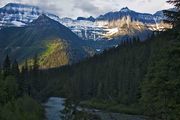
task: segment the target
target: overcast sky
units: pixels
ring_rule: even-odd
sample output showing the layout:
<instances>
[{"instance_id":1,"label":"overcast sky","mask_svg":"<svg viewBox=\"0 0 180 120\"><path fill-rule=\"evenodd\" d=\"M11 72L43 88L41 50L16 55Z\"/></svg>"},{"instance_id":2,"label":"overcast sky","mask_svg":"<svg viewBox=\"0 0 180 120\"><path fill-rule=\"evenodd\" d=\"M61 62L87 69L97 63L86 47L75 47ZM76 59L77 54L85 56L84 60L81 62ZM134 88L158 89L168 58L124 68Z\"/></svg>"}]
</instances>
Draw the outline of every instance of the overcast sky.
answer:
<instances>
[{"instance_id":1,"label":"overcast sky","mask_svg":"<svg viewBox=\"0 0 180 120\"><path fill-rule=\"evenodd\" d=\"M11 2L16 3L20 3L34 5L38 6L43 9L47 11L55 14L59 16L60 17L68 17L75 18L78 16L82 16L86 17L89 16L93 16L95 17L101 14L112 11L119 11L122 7L126 7L126 6L133 10L140 12L150 13L154 13L159 10L170 8L173 7L166 3L166 0L0 0L0 7L1 7Z\"/></svg>"}]
</instances>

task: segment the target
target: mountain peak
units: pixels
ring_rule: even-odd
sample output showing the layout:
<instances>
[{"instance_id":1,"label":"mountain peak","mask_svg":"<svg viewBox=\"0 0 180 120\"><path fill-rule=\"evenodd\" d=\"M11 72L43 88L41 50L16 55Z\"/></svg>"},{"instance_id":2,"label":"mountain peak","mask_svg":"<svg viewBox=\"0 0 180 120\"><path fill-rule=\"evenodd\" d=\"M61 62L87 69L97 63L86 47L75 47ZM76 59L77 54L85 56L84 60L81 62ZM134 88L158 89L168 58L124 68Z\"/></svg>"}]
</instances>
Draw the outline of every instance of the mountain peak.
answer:
<instances>
[{"instance_id":1,"label":"mountain peak","mask_svg":"<svg viewBox=\"0 0 180 120\"><path fill-rule=\"evenodd\" d=\"M10 7L14 7L27 8L35 8L39 9L39 7L25 4L17 3L9 3L5 5L4 8Z\"/></svg>"},{"instance_id":2,"label":"mountain peak","mask_svg":"<svg viewBox=\"0 0 180 120\"><path fill-rule=\"evenodd\" d=\"M48 19L49 21L50 18L44 14L42 14L37 18L41 20L42 19Z\"/></svg>"},{"instance_id":3,"label":"mountain peak","mask_svg":"<svg viewBox=\"0 0 180 120\"><path fill-rule=\"evenodd\" d=\"M77 20L83 20L88 21L95 22L95 18L92 16L91 16L87 18L83 17L78 17Z\"/></svg>"},{"instance_id":4,"label":"mountain peak","mask_svg":"<svg viewBox=\"0 0 180 120\"><path fill-rule=\"evenodd\" d=\"M37 26L41 25L39 26L44 25L42 26L46 25L46 26L50 24L57 22L55 21L44 14L41 14L38 18L31 23L31 25L39 25Z\"/></svg>"},{"instance_id":5,"label":"mountain peak","mask_svg":"<svg viewBox=\"0 0 180 120\"><path fill-rule=\"evenodd\" d=\"M131 11L128 7L123 7L120 11L122 12L126 12Z\"/></svg>"}]
</instances>

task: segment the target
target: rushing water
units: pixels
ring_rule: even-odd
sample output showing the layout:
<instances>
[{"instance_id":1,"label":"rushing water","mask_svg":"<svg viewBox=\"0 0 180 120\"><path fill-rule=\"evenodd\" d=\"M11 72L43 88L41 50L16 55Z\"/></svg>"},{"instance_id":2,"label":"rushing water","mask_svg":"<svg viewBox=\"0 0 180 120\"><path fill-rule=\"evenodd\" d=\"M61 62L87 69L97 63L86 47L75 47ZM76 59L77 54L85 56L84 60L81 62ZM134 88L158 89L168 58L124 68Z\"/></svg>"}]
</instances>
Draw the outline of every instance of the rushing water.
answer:
<instances>
[{"instance_id":1,"label":"rushing water","mask_svg":"<svg viewBox=\"0 0 180 120\"><path fill-rule=\"evenodd\" d=\"M61 120L61 117L62 115L60 111L62 111L64 108L64 103L65 99L63 98L56 97L52 97L48 99L48 101L43 105L45 105L46 117L47 120Z\"/></svg>"},{"instance_id":2,"label":"rushing water","mask_svg":"<svg viewBox=\"0 0 180 120\"><path fill-rule=\"evenodd\" d=\"M56 97L50 97L46 103L44 105L46 113L46 120L62 120L61 116L63 115L61 114L63 113L59 112L63 110L65 106L64 107L65 100L64 98ZM86 112L99 116L101 119L102 120L145 120L145 117L143 116L129 115L118 113L105 112L93 109L83 109ZM82 109L81 107L78 107L77 110L82 111Z\"/></svg>"}]
</instances>

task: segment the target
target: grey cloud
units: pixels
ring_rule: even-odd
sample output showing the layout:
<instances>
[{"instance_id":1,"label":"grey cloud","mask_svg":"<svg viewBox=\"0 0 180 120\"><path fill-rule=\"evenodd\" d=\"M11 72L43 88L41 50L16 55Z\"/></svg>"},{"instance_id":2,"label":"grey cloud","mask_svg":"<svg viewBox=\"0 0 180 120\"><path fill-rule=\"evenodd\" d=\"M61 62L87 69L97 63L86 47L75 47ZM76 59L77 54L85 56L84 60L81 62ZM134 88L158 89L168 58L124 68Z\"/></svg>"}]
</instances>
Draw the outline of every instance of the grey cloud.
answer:
<instances>
[{"instance_id":1,"label":"grey cloud","mask_svg":"<svg viewBox=\"0 0 180 120\"><path fill-rule=\"evenodd\" d=\"M63 9L56 4L56 2L49 2L49 0L44 0L44 2L40 2L40 0L37 4L38 6L44 10L49 12L52 13L59 15L63 12Z\"/></svg>"},{"instance_id":2,"label":"grey cloud","mask_svg":"<svg viewBox=\"0 0 180 120\"><path fill-rule=\"evenodd\" d=\"M84 12L90 13L94 15L95 15L99 12L99 8L97 7L89 1L87 0L81 0L80 2L76 0L74 0L74 9L79 9L83 11Z\"/></svg>"}]
</instances>

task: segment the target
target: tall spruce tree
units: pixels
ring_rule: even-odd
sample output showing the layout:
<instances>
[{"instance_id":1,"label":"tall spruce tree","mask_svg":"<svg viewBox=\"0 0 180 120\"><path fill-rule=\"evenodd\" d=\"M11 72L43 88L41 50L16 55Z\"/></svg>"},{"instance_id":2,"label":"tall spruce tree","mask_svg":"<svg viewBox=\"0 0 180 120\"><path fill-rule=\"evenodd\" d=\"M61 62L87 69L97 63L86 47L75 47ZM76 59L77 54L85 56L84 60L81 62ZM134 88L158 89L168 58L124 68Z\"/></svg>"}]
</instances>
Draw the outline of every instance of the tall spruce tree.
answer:
<instances>
[{"instance_id":1,"label":"tall spruce tree","mask_svg":"<svg viewBox=\"0 0 180 120\"><path fill-rule=\"evenodd\" d=\"M38 80L39 74L39 64L38 57L36 54L33 59L33 63L32 70L31 69L32 76L31 81L34 93L38 92L39 90L40 92L40 87L41 85L39 79Z\"/></svg>"},{"instance_id":2,"label":"tall spruce tree","mask_svg":"<svg viewBox=\"0 0 180 120\"><path fill-rule=\"evenodd\" d=\"M33 71L36 72L39 70L39 65L38 56L36 54L33 59Z\"/></svg>"},{"instance_id":3,"label":"tall spruce tree","mask_svg":"<svg viewBox=\"0 0 180 120\"><path fill-rule=\"evenodd\" d=\"M172 4L179 9L180 7L180 0L168 0L167 2L171 4Z\"/></svg>"},{"instance_id":4,"label":"tall spruce tree","mask_svg":"<svg viewBox=\"0 0 180 120\"><path fill-rule=\"evenodd\" d=\"M12 65L12 73L18 80L20 72L18 62L15 60Z\"/></svg>"},{"instance_id":5,"label":"tall spruce tree","mask_svg":"<svg viewBox=\"0 0 180 120\"><path fill-rule=\"evenodd\" d=\"M3 72L4 78L11 74L11 62L9 56L7 55L3 63Z\"/></svg>"},{"instance_id":6,"label":"tall spruce tree","mask_svg":"<svg viewBox=\"0 0 180 120\"><path fill-rule=\"evenodd\" d=\"M164 10L165 15L169 18L166 20L165 21L165 22L172 23L174 27L175 26L179 26L180 24L180 0L168 0L167 2L175 6L175 10Z\"/></svg>"},{"instance_id":7,"label":"tall spruce tree","mask_svg":"<svg viewBox=\"0 0 180 120\"><path fill-rule=\"evenodd\" d=\"M29 79L29 69L28 62L29 61L25 60L25 63L23 67L22 66L21 75L21 80L20 87L23 91L23 94L26 94L31 95L31 83Z\"/></svg>"},{"instance_id":8,"label":"tall spruce tree","mask_svg":"<svg viewBox=\"0 0 180 120\"><path fill-rule=\"evenodd\" d=\"M20 79L20 72L18 63L15 59L14 62L12 64L12 69L11 67L12 75L15 77L16 81L16 82L18 86L18 96L21 96L23 91L21 88L22 79Z\"/></svg>"}]
</instances>

